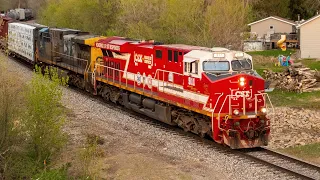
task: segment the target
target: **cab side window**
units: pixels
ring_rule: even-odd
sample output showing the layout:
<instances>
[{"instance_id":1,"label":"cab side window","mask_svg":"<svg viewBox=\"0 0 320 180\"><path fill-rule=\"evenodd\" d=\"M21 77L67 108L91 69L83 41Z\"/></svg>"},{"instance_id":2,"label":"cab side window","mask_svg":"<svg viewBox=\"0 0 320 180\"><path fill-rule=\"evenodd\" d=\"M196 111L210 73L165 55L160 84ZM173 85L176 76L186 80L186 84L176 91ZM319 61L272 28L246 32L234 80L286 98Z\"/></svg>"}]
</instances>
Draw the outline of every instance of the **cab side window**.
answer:
<instances>
[{"instance_id":1,"label":"cab side window","mask_svg":"<svg viewBox=\"0 0 320 180\"><path fill-rule=\"evenodd\" d=\"M195 61L190 63L186 62L184 63L185 65L185 72L194 74L198 74L198 63L199 62Z\"/></svg>"}]
</instances>

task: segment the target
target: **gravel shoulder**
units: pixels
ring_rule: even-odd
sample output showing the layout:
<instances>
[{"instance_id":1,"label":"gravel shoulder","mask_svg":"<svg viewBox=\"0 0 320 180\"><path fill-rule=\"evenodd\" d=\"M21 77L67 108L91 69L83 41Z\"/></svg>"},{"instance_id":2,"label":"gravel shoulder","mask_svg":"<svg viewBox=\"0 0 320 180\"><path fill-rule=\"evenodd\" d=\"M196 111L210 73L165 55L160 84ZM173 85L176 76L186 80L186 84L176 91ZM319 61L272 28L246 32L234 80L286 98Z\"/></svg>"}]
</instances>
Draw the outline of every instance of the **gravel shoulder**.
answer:
<instances>
[{"instance_id":1,"label":"gravel shoulder","mask_svg":"<svg viewBox=\"0 0 320 180\"><path fill-rule=\"evenodd\" d=\"M293 146L303 145L320 142L320 110L306 109L302 109L283 107L279 107L275 109L275 114L272 120L271 132L272 136L271 141L268 147L275 149L282 148L295 147Z\"/></svg>"},{"instance_id":2,"label":"gravel shoulder","mask_svg":"<svg viewBox=\"0 0 320 180\"><path fill-rule=\"evenodd\" d=\"M76 174L78 170L76 165L79 150L84 147L87 134L94 134L103 138L106 142L99 147L102 151L104 155L94 163L97 179L207 179L285 179L282 175L265 167L252 164L250 160L236 156L217 151L214 147L202 146L196 141L173 132L167 131L162 128L138 119L128 112L122 111L112 105L101 102L101 101L69 88L64 88L63 104L68 111L68 120L63 130L69 135L69 141L61 156L57 157L56 166L70 162L71 163L70 174ZM293 146L297 144L295 138L303 131L308 134L301 136L301 142L309 143L311 135L312 142L320 140L314 138L319 136L316 132L319 127L319 121L304 114L297 116L286 108L277 108L275 118L272 123L272 138L270 144L270 148L281 148ZM9 60L9 67L21 75L21 80L26 81L30 80L32 75L32 71L15 61ZM294 112L299 113L312 111L315 117L319 119L319 112L311 110L294 110ZM288 138L290 142L296 142L284 146L286 141L284 137ZM304 119L305 124L301 123L301 117L308 117L308 119ZM311 129L316 128L313 135ZM307 131L299 128L307 128ZM309 127L309 123L314 125Z\"/></svg>"}]
</instances>

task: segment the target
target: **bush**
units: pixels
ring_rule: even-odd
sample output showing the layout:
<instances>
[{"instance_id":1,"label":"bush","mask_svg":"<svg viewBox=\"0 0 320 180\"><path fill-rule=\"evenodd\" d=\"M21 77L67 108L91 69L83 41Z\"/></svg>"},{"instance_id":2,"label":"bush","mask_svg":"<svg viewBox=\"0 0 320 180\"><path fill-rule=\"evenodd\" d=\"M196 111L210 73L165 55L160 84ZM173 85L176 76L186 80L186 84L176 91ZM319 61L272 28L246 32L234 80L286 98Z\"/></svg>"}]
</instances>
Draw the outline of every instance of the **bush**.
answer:
<instances>
[{"instance_id":1,"label":"bush","mask_svg":"<svg viewBox=\"0 0 320 180\"><path fill-rule=\"evenodd\" d=\"M9 164L11 160L11 157L14 152L14 146L23 142L21 134L21 129L19 116L21 111L21 107L23 100L20 92L23 88L23 83L21 83L15 74L8 70L9 65L7 63L7 57L0 55L0 179L3 179L6 173L10 174Z\"/></svg>"},{"instance_id":2,"label":"bush","mask_svg":"<svg viewBox=\"0 0 320 180\"><path fill-rule=\"evenodd\" d=\"M67 79L58 77L58 73L56 69L50 69L46 68L44 76L41 73L41 69L38 67L36 67L35 73L30 83L27 87L26 96L26 114L24 120L24 125L28 134L35 157L38 162L43 163L44 161L48 162L53 153L60 149L64 145L66 138L61 129L64 123L65 118L64 111L62 107L60 102L62 97L62 90L60 85L67 85Z\"/></svg>"}]
</instances>

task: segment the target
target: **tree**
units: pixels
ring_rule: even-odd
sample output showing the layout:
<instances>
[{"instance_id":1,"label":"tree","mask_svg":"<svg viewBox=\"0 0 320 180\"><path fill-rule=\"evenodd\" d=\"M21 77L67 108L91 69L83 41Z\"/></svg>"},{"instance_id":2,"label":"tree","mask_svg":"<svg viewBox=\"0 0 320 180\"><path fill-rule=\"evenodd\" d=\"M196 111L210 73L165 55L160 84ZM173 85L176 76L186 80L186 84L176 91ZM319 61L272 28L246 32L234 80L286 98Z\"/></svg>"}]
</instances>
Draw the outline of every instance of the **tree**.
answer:
<instances>
[{"instance_id":1,"label":"tree","mask_svg":"<svg viewBox=\"0 0 320 180\"><path fill-rule=\"evenodd\" d=\"M245 31L247 27L247 23L251 21L251 7L246 1L240 0L215 0L213 4L209 6L204 16L205 20L204 26L201 32L202 36L203 45L210 47L215 46L229 47L233 49L241 49L242 39L241 33Z\"/></svg>"},{"instance_id":2,"label":"tree","mask_svg":"<svg viewBox=\"0 0 320 180\"><path fill-rule=\"evenodd\" d=\"M290 0L290 4L289 9L290 7L290 12L289 14L292 19L297 20L298 20L298 14L300 15L301 19L305 19L306 20L314 16L320 9L320 0Z\"/></svg>"},{"instance_id":3,"label":"tree","mask_svg":"<svg viewBox=\"0 0 320 180\"><path fill-rule=\"evenodd\" d=\"M36 158L38 162L49 161L52 154L62 147L64 143L65 137L61 129L63 125L65 117L64 114L64 110L62 107L60 102L62 97L62 90L60 85L66 85L68 79L64 78L59 78L58 73L56 69L51 69L47 68L45 71L44 77L41 73L41 69L37 67L35 73L30 83L27 87L26 96L26 114L23 123L30 138L30 141L34 151Z\"/></svg>"},{"instance_id":4,"label":"tree","mask_svg":"<svg viewBox=\"0 0 320 180\"><path fill-rule=\"evenodd\" d=\"M257 0L251 2L253 6L254 15L256 20L262 19L267 17L270 16L279 16L285 18L289 18L290 16L289 11L290 13L289 5L291 4L290 0Z\"/></svg>"},{"instance_id":5,"label":"tree","mask_svg":"<svg viewBox=\"0 0 320 180\"><path fill-rule=\"evenodd\" d=\"M110 0L106 1L100 0L63 0L59 1L51 0L48 4L40 13L39 19L41 23L50 26L54 26L58 27L78 29L84 31L86 31L98 34L105 34L107 30L111 28L111 27L116 21L120 5L119 1L115 0Z\"/></svg>"}]
</instances>

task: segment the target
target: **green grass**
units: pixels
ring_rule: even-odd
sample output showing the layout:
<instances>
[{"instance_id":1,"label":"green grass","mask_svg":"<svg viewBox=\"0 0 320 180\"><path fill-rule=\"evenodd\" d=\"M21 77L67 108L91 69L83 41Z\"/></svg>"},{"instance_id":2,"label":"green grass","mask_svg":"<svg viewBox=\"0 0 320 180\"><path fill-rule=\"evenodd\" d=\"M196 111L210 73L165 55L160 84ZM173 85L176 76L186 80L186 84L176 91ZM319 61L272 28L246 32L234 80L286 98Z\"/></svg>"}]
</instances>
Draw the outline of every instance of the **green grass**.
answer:
<instances>
[{"instance_id":1,"label":"green grass","mask_svg":"<svg viewBox=\"0 0 320 180\"><path fill-rule=\"evenodd\" d=\"M312 144L301 146L292 147L284 149L278 150L280 151L287 154L297 157L304 160L314 162L312 163L320 164L320 143L316 143Z\"/></svg>"},{"instance_id":2,"label":"green grass","mask_svg":"<svg viewBox=\"0 0 320 180\"><path fill-rule=\"evenodd\" d=\"M272 92L268 93L274 106L283 106L297 108L305 108L320 109L320 91L318 91L307 93L303 93L287 92L279 90L275 90Z\"/></svg>"},{"instance_id":3,"label":"green grass","mask_svg":"<svg viewBox=\"0 0 320 180\"><path fill-rule=\"evenodd\" d=\"M269 93L272 102L273 102L274 106L284 106L298 108L319 108L320 110L320 91L316 92L307 93L303 93L287 92L279 90L274 90L273 92ZM273 57L267 57L259 55L254 55L253 58L254 68L262 77L263 75L263 70L269 69L275 72L280 72L284 71L286 67L283 67L275 66L276 61L277 63L277 58ZM296 63L300 62L303 64L307 67L320 70L320 61L317 61L313 59L305 59L303 60L298 60L294 62Z\"/></svg>"},{"instance_id":4,"label":"green grass","mask_svg":"<svg viewBox=\"0 0 320 180\"><path fill-rule=\"evenodd\" d=\"M277 63L277 58L268 57L254 56L253 57L254 65L254 69L261 75L263 75L263 70L269 69L275 72L280 72L284 71L286 67L282 66L275 66L276 61ZM320 70L320 61L318 61L314 59L304 59L302 60L295 60L294 63L301 63L307 67L308 67L313 70Z\"/></svg>"},{"instance_id":5,"label":"green grass","mask_svg":"<svg viewBox=\"0 0 320 180\"><path fill-rule=\"evenodd\" d=\"M253 56L254 55L259 55L267 57L278 57L279 55L283 55L287 56L291 54L289 53L294 53L294 50L288 49L285 51L279 50L281 49L277 49L275 50L271 50L259 51L249 52L247 53Z\"/></svg>"},{"instance_id":6,"label":"green grass","mask_svg":"<svg viewBox=\"0 0 320 180\"><path fill-rule=\"evenodd\" d=\"M316 70L320 71L320 61L318 61L314 59L305 59L301 60L294 61L296 62L300 62L305 65L305 66L310 68L314 70L316 69Z\"/></svg>"}]
</instances>

